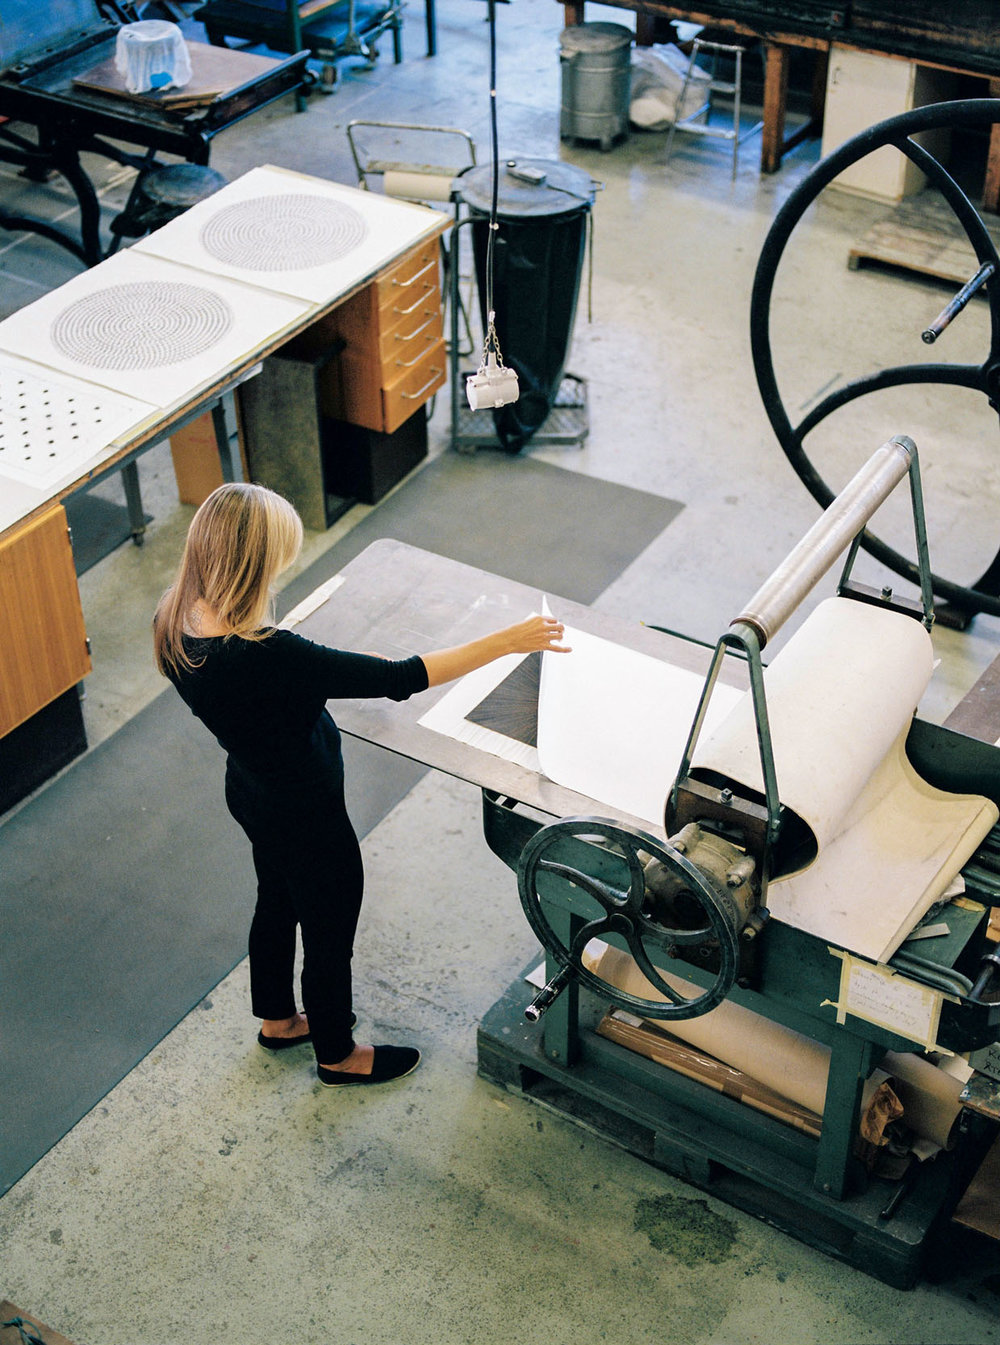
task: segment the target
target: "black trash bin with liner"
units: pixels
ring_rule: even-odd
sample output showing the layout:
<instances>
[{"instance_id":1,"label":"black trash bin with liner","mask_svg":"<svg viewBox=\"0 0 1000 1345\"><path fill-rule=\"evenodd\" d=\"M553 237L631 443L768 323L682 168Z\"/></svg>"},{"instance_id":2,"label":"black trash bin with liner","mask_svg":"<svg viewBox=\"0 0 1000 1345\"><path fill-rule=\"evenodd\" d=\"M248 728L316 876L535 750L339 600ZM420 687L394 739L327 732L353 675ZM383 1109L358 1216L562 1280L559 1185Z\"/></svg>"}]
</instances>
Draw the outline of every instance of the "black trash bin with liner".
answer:
<instances>
[{"instance_id":1,"label":"black trash bin with liner","mask_svg":"<svg viewBox=\"0 0 1000 1345\"><path fill-rule=\"evenodd\" d=\"M519 384L519 400L493 411L496 433L502 448L517 453L544 423L557 398L564 374L574 323L585 254L587 223L596 187L588 172L563 162L522 157L512 164L501 164L498 186L496 232L493 255L493 301L496 331L504 364L516 371ZM492 198L493 165L488 163L468 170L455 181L457 192L472 222L473 249L482 321L486 328L486 259Z\"/></svg>"}]
</instances>

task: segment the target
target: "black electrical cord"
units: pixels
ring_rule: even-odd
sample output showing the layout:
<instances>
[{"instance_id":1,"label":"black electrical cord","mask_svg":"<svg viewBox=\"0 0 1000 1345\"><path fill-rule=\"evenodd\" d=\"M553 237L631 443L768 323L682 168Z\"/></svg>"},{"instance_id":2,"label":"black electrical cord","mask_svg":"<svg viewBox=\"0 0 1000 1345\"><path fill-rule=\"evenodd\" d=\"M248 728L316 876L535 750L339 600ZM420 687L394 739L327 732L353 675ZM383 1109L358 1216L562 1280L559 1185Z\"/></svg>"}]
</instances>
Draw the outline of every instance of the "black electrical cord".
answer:
<instances>
[{"instance_id":1,"label":"black electrical cord","mask_svg":"<svg viewBox=\"0 0 1000 1345\"><path fill-rule=\"evenodd\" d=\"M494 310L493 299L493 258L494 240L497 229L499 166L496 75L496 0L488 0L488 17L490 36L490 103L492 162L492 185L491 210L488 231L486 262L486 308L491 323Z\"/></svg>"}]
</instances>

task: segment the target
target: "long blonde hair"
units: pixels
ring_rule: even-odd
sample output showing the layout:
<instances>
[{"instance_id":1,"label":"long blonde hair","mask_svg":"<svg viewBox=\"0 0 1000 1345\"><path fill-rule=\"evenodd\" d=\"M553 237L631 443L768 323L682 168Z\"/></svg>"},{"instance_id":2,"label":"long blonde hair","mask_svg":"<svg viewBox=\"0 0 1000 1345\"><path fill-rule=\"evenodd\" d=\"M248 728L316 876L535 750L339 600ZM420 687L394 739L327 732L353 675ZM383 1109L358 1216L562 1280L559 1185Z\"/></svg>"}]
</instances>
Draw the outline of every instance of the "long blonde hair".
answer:
<instances>
[{"instance_id":1,"label":"long blonde hair","mask_svg":"<svg viewBox=\"0 0 1000 1345\"><path fill-rule=\"evenodd\" d=\"M301 549L303 530L298 513L288 501L269 489L255 484L229 483L216 488L199 507L190 525L177 578L161 599L154 618L154 655L158 669L165 674L196 666L182 644L185 632L191 633L191 613L201 599L229 634L249 639L264 639L273 620L272 583L292 563Z\"/></svg>"}]
</instances>

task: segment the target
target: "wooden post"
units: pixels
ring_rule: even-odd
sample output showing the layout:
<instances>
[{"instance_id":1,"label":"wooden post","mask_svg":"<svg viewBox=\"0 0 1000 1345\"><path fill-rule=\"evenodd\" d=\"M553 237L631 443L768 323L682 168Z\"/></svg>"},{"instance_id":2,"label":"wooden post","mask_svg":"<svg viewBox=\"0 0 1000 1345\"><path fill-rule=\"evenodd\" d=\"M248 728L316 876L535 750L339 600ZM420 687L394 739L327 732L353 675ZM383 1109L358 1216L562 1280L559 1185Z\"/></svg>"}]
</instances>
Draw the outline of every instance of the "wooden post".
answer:
<instances>
[{"instance_id":1,"label":"wooden post","mask_svg":"<svg viewBox=\"0 0 1000 1345\"><path fill-rule=\"evenodd\" d=\"M784 134L788 75L788 48L768 40L765 44L765 78L762 141L761 146L761 170L766 173L776 172L780 168L784 144Z\"/></svg>"},{"instance_id":2,"label":"wooden post","mask_svg":"<svg viewBox=\"0 0 1000 1345\"><path fill-rule=\"evenodd\" d=\"M984 212L995 214L1000 210L1000 123L994 123L991 127L982 200L981 204ZM989 80L989 94L991 98L1000 98L1000 79Z\"/></svg>"},{"instance_id":3,"label":"wooden post","mask_svg":"<svg viewBox=\"0 0 1000 1345\"><path fill-rule=\"evenodd\" d=\"M211 413L206 413L170 435L170 444L180 502L199 506L215 488L223 483L223 475L216 436Z\"/></svg>"}]
</instances>

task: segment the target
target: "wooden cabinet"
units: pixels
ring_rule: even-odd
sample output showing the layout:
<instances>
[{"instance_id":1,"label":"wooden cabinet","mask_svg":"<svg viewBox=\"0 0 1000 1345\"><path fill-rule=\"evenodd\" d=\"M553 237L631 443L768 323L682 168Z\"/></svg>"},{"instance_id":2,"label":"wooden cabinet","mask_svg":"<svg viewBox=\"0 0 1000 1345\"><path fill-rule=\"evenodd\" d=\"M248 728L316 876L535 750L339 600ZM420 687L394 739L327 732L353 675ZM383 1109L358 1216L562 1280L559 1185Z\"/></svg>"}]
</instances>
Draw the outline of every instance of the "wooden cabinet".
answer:
<instances>
[{"instance_id":1,"label":"wooden cabinet","mask_svg":"<svg viewBox=\"0 0 1000 1345\"><path fill-rule=\"evenodd\" d=\"M423 406L446 379L447 359L443 330L440 245L436 236L416 246L362 288L263 361L262 372L242 385L236 393L240 438L249 477L276 490L294 503L308 528L323 530L357 499L374 504L427 454L427 428Z\"/></svg>"},{"instance_id":2,"label":"wooden cabinet","mask_svg":"<svg viewBox=\"0 0 1000 1345\"><path fill-rule=\"evenodd\" d=\"M401 260L337 308L322 322L329 339L342 341L344 347L337 362L337 377L325 382L321 391L322 412L330 418L384 433L392 433L408 420L446 380L447 360L443 331L439 241L436 237L412 249Z\"/></svg>"},{"instance_id":3,"label":"wooden cabinet","mask_svg":"<svg viewBox=\"0 0 1000 1345\"><path fill-rule=\"evenodd\" d=\"M886 118L953 97L955 75L875 52L857 51L834 44L830 50L821 153L825 157L847 140ZM855 194L895 204L925 187L926 177L911 160L892 146L885 146L856 161L835 178L832 186ZM914 135L914 139L938 158L946 159L949 146L949 132L940 130Z\"/></svg>"},{"instance_id":4,"label":"wooden cabinet","mask_svg":"<svg viewBox=\"0 0 1000 1345\"><path fill-rule=\"evenodd\" d=\"M0 541L0 736L5 735L78 683L91 668L65 510L57 504Z\"/></svg>"}]
</instances>

